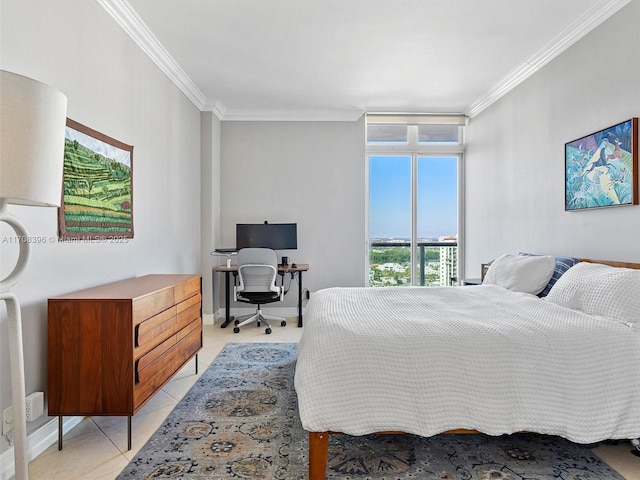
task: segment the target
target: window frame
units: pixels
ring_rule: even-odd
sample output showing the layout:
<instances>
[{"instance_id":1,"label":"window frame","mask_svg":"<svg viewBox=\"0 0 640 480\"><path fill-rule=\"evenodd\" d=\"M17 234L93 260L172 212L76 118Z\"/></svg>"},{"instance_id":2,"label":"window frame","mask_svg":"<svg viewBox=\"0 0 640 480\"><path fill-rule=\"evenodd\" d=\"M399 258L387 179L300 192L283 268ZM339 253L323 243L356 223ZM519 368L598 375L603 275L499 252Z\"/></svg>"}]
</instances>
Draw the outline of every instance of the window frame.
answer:
<instances>
[{"instance_id":1,"label":"window frame","mask_svg":"<svg viewBox=\"0 0 640 480\"><path fill-rule=\"evenodd\" d=\"M459 143L418 143L418 123L406 125L408 129L407 144L387 143L368 143L365 131L365 151L366 197L365 201L366 209L365 234L366 250L366 270L365 275L366 283L369 287L369 277L371 241L370 234L370 217L371 213L369 204L370 192L369 180L370 176L370 156L379 156L406 155L411 157L411 266L411 284L416 286L417 274L415 266L417 255L417 220L418 158L443 156L458 157L458 228L457 255L458 281L464 277L464 238L465 212L464 193L465 179L464 156L465 150L463 125L459 125Z\"/></svg>"}]
</instances>

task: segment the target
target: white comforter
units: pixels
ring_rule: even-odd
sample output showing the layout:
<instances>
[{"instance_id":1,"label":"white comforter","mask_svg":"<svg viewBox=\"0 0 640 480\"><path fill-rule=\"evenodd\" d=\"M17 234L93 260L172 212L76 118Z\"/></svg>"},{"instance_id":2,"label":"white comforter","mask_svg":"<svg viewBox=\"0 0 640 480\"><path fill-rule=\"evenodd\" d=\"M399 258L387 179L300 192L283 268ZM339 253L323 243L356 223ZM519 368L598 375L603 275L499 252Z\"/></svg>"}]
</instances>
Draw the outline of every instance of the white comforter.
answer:
<instances>
[{"instance_id":1,"label":"white comforter","mask_svg":"<svg viewBox=\"0 0 640 480\"><path fill-rule=\"evenodd\" d=\"M384 431L401 431L427 436L458 428L473 429L493 435L526 430L562 436L576 442L586 443L615 438L635 438L640 436L640 332L623 322L590 315L560 307L531 295L514 293L497 286L484 285L471 287L332 288L315 292L307 307L304 330L299 346L295 383L303 427L309 431L339 431L353 435Z\"/></svg>"}]
</instances>

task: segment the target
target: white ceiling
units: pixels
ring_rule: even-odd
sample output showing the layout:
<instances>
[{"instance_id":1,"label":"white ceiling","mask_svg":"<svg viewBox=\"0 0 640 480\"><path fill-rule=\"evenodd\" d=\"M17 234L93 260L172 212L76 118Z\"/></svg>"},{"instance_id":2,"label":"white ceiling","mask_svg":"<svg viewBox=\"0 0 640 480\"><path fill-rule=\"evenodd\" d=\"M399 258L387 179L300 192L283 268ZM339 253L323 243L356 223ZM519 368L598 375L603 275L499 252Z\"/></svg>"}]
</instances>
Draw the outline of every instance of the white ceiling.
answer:
<instances>
[{"instance_id":1,"label":"white ceiling","mask_svg":"<svg viewBox=\"0 0 640 480\"><path fill-rule=\"evenodd\" d=\"M222 120L269 119L354 119L368 111L384 112L461 113L474 116L632 0L227 0L97 0L201 110L212 110Z\"/></svg>"}]
</instances>

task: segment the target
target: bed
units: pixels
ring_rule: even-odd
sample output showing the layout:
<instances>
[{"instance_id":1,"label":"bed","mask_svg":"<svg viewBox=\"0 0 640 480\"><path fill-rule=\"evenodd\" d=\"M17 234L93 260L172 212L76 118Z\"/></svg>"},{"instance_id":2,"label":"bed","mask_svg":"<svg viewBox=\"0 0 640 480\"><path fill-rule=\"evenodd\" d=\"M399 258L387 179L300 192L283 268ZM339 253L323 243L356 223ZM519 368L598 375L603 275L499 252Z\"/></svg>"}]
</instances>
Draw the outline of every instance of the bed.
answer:
<instances>
[{"instance_id":1,"label":"bed","mask_svg":"<svg viewBox=\"0 0 640 480\"><path fill-rule=\"evenodd\" d=\"M481 432L492 436L524 431L558 435L578 443L590 443L607 439L632 439L640 436L640 264L579 259L558 273L558 258L545 256L505 255L493 262L482 286L438 287L329 288L314 293L307 307L304 332L299 343L295 382L302 425L309 433L309 480L325 479L329 434L409 433L424 436L451 433Z\"/></svg>"}]
</instances>

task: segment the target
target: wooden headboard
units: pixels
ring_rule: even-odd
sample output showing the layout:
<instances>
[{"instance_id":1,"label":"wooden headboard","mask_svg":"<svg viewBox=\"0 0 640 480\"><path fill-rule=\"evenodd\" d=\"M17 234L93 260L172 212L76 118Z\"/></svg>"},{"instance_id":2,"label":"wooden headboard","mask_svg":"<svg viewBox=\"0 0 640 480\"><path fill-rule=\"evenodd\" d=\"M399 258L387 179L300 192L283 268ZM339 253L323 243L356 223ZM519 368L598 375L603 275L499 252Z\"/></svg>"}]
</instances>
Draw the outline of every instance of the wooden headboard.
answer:
<instances>
[{"instance_id":1,"label":"wooden headboard","mask_svg":"<svg viewBox=\"0 0 640 480\"><path fill-rule=\"evenodd\" d=\"M598 260L583 258L578 258L582 262L596 263L608 265L615 267L627 268L636 269L640 269L640 263L623 262L615 261L602 260Z\"/></svg>"}]
</instances>

